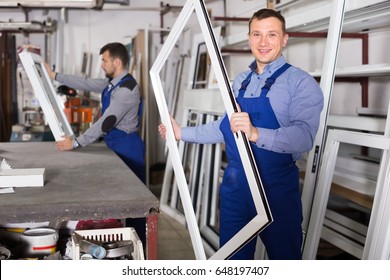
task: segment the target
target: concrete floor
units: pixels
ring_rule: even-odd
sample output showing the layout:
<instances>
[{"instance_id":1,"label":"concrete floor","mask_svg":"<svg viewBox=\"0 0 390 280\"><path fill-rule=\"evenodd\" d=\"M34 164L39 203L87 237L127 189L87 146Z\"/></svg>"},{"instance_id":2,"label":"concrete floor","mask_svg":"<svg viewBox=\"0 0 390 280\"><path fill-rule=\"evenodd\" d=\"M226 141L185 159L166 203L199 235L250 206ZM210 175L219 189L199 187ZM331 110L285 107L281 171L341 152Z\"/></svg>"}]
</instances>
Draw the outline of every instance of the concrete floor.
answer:
<instances>
[{"instance_id":1,"label":"concrete floor","mask_svg":"<svg viewBox=\"0 0 390 280\"><path fill-rule=\"evenodd\" d=\"M189 233L187 228L182 224L178 222L164 212L160 212L158 220L158 252L157 256L159 260L196 260L195 255L192 246ZM159 199L161 192L161 185L151 185L150 188L151 192Z\"/></svg>"},{"instance_id":2,"label":"concrete floor","mask_svg":"<svg viewBox=\"0 0 390 280\"><path fill-rule=\"evenodd\" d=\"M192 246L189 233L186 227L175 220L163 212L159 214L158 229L158 260L195 260L195 255Z\"/></svg>"}]
</instances>

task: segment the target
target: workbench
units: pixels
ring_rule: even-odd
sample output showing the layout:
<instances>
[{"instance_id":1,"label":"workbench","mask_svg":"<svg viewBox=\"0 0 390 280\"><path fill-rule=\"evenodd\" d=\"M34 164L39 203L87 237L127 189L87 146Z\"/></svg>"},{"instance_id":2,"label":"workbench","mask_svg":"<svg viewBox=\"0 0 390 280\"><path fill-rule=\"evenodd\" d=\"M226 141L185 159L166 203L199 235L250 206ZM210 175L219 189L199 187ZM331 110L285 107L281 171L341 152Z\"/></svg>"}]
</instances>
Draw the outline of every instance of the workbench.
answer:
<instances>
[{"instance_id":1,"label":"workbench","mask_svg":"<svg viewBox=\"0 0 390 280\"><path fill-rule=\"evenodd\" d=\"M45 168L45 182L43 187L16 187L14 193L0 195L0 224L8 223L53 222L57 224L64 221L75 220L96 220L113 218L117 219L134 218L145 218L146 224L146 259L157 259L157 227L159 207L159 201L151 192L125 164L120 158L103 143L98 143L70 151L58 151L54 142L24 142L22 143L0 143L0 160L5 158L12 168Z\"/></svg>"}]
</instances>

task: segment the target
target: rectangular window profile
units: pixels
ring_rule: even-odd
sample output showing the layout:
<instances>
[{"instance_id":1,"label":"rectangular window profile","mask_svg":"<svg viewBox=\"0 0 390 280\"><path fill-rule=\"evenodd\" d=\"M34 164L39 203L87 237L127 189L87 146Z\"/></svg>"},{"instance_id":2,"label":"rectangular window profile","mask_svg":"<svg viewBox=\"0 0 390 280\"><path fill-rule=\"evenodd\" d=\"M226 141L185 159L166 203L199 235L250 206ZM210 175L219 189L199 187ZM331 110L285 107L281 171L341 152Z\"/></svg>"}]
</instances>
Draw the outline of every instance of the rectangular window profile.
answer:
<instances>
[{"instance_id":1,"label":"rectangular window profile","mask_svg":"<svg viewBox=\"0 0 390 280\"><path fill-rule=\"evenodd\" d=\"M150 70L150 76L162 122L167 127L167 144L179 190L190 235L196 258L199 259L206 259L198 225L194 211L190 194L188 190L188 186L174 134L162 85L161 79L159 74L190 17L195 12L200 25L216 78L228 116L237 111L237 106L233 92L226 71L206 8L203 0L187 0L183 8L171 30L155 61ZM235 139L242 161L253 199L257 213L257 215L209 259L227 259L243 246L250 240L256 237L260 231L272 222L272 217L249 142L244 133L238 133Z\"/></svg>"},{"instance_id":2,"label":"rectangular window profile","mask_svg":"<svg viewBox=\"0 0 390 280\"><path fill-rule=\"evenodd\" d=\"M386 135L380 135L351 131L331 129L328 134L321 166L319 172L319 177L313 200L313 205L305 243L303 253L303 259L315 259L323 228L331 186L334 174L340 143L361 146L378 149L383 151L376 185L372 210L368 228L364 243L357 249L362 259L388 259L390 254L390 214L387 210L390 205L390 157L389 153L390 149L390 138ZM347 240L346 235L333 240L343 241L347 245ZM341 227L349 226L340 224Z\"/></svg>"},{"instance_id":3,"label":"rectangular window profile","mask_svg":"<svg viewBox=\"0 0 390 280\"><path fill-rule=\"evenodd\" d=\"M19 56L32 86L35 94L43 111L45 118L48 123L56 141L62 140L64 135L73 136L74 134L64 111L64 106L57 94L52 84L45 67L42 57L34 53L24 51L19 54Z\"/></svg>"}]
</instances>

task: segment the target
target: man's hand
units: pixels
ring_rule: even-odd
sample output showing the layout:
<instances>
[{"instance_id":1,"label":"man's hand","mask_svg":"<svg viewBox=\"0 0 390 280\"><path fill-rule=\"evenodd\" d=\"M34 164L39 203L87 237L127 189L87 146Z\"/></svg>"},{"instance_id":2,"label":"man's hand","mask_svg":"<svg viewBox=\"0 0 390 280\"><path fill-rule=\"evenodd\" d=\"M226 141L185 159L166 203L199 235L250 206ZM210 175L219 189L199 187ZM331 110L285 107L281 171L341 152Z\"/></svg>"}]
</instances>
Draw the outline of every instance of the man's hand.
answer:
<instances>
[{"instance_id":1,"label":"man's hand","mask_svg":"<svg viewBox=\"0 0 390 280\"><path fill-rule=\"evenodd\" d=\"M180 140L181 138L181 128L174 119L173 119L171 115L170 117L173 128L176 140ZM165 141L166 138L166 128L164 124L160 124L158 127L159 132L161 136Z\"/></svg>"},{"instance_id":2,"label":"man's hand","mask_svg":"<svg viewBox=\"0 0 390 280\"><path fill-rule=\"evenodd\" d=\"M236 112L238 113L233 113L230 120L230 126L233 133L240 131L245 133L249 141L254 142L258 141L258 132L257 128L253 126L250 120L248 113L244 112Z\"/></svg>"},{"instance_id":3,"label":"man's hand","mask_svg":"<svg viewBox=\"0 0 390 280\"><path fill-rule=\"evenodd\" d=\"M64 140L58 141L56 142L56 146L58 150L62 151L66 151L73 150L73 139L68 136L64 136Z\"/></svg>"},{"instance_id":4,"label":"man's hand","mask_svg":"<svg viewBox=\"0 0 390 280\"><path fill-rule=\"evenodd\" d=\"M52 80L55 80L56 73L53 71L52 70L49 65L45 62L44 64L47 72L49 76Z\"/></svg>"}]
</instances>

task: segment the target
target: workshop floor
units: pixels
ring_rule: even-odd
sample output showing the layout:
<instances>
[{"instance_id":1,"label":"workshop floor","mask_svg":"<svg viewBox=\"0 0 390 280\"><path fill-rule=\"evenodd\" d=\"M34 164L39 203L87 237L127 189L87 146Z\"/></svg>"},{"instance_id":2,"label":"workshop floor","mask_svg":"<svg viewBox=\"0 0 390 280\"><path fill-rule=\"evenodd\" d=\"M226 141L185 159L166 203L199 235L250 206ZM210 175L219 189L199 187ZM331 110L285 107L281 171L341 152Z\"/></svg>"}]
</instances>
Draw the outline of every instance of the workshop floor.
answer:
<instances>
[{"instance_id":1,"label":"workshop floor","mask_svg":"<svg viewBox=\"0 0 390 280\"><path fill-rule=\"evenodd\" d=\"M195 257L191 242L189 233L187 228L163 212L159 214L158 227L158 260L195 260Z\"/></svg>"},{"instance_id":2,"label":"workshop floor","mask_svg":"<svg viewBox=\"0 0 390 280\"><path fill-rule=\"evenodd\" d=\"M195 260L195 255L192 246L188 229L182 224L178 222L164 212L160 212L158 220L158 260ZM151 192L159 199L161 192L161 185L151 185L150 188Z\"/></svg>"}]
</instances>

